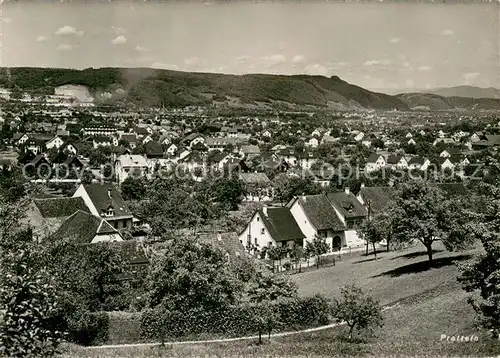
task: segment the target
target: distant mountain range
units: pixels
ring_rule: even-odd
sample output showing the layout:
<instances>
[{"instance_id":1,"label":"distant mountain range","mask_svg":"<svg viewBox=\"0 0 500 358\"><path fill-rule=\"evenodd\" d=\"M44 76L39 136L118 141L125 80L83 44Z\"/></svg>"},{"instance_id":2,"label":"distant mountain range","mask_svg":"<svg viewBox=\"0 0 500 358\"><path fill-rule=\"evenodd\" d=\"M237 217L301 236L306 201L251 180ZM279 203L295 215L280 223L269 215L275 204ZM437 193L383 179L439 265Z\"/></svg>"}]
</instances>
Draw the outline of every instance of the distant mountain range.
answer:
<instances>
[{"instance_id":1,"label":"distant mountain range","mask_svg":"<svg viewBox=\"0 0 500 358\"><path fill-rule=\"evenodd\" d=\"M500 96L490 99L471 97L446 97L436 94L410 93L395 95L374 92L349 83L336 76L331 77L302 75L287 76L262 74L234 75L207 73L195 73L145 68L105 68L80 70L44 68L0 68L0 88L15 88L35 94L53 94L56 88L65 85L85 86L97 102L134 104L140 106L168 106L207 105L214 104L226 106L302 107L316 107L346 109L362 108L373 109L392 109L405 110L415 107L432 109L500 109Z\"/></svg>"},{"instance_id":2,"label":"distant mountain range","mask_svg":"<svg viewBox=\"0 0 500 358\"><path fill-rule=\"evenodd\" d=\"M465 86L460 86L444 88L440 88L429 91L419 91L439 95L445 97L458 97L481 98L491 98L500 99L500 89L494 88L493 87L485 88L463 85Z\"/></svg>"}]
</instances>

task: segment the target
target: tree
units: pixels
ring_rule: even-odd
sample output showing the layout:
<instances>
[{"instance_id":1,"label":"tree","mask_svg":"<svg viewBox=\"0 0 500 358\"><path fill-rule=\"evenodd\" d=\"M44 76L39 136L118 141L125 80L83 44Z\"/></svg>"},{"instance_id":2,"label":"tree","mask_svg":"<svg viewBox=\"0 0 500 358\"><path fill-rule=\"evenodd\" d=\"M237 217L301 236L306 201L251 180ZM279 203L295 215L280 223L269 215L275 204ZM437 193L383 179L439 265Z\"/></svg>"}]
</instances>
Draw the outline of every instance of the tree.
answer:
<instances>
[{"instance_id":1,"label":"tree","mask_svg":"<svg viewBox=\"0 0 500 358\"><path fill-rule=\"evenodd\" d=\"M420 241L426 249L430 263L432 263L433 255L432 244L440 239L449 251L464 249L472 243L474 238L467 229L473 214L464 207L462 203L457 200L448 200L437 186L418 180L413 180L407 183L402 184L396 194L393 222L394 239L400 242L407 242Z\"/></svg>"},{"instance_id":2,"label":"tree","mask_svg":"<svg viewBox=\"0 0 500 358\"><path fill-rule=\"evenodd\" d=\"M209 311L235 303L241 289L240 284L234 277L227 259L221 250L212 246L208 243L200 242L195 238L175 238L168 242L166 251L155 256L147 280L149 292L149 307L156 307L165 301L170 303L177 310L182 308L187 309L201 307Z\"/></svg>"},{"instance_id":3,"label":"tree","mask_svg":"<svg viewBox=\"0 0 500 358\"><path fill-rule=\"evenodd\" d=\"M266 332L269 340L271 334L273 330L279 326L279 316L278 309L275 304L271 301L263 301L258 303L252 303L248 306L252 314L252 322L259 336L258 340L258 344L261 345L262 343L262 334Z\"/></svg>"},{"instance_id":4,"label":"tree","mask_svg":"<svg viewBox=\"0 0 500 358\"><path fill-rule=\"evenodd\" d=\"M341 299L335 299L332 306L332 315L338 320L346 323L349 329L348 337L351 341L355 330L370 329L376 326L381 327L383 324L382 309L379 303L363 292L361 288L352 285L350 286L342 286L340 289Z\"/></svg>"},{"instance_id":5,"label":"tree","mask_svg":"<svg viewBox=\"0 0 500 358\"><path fill-rule=\"evenodd\" d=\"M469 302L472 306L480 318L481 323L485 328L490 329L495 338L500 338L500 229L500 190L496 187L487 184L485 189L489 192L483 207L483 211L479 217L473 222L471 222L476 237L480 239L485 252L477 257L475 261L466 264L461 266L461 275L459 279L465 291L470 292L477 292L478 294L469 298Z\"/></svg>"},{"instance_id":6,"label":"tree","mask_svg":"<svg viewBox=\"0 0 500 358\"><path fill-rule=\"evenodd\" d=\"M63 337L63 332L59 331L52 323L58 312L58 293L47 271L31 266L34 254L32 246L24 250L3 255L2 260L1 273L3 278L0 287L0 306L5 310L0 328L0 354L10 357L23 357L52 356L58 353L58 347Z\"/></svg>"},{"instance_id":7,"label":"tree","mask_svg":"<svg viewBox=\"0 0 500 358\"><path fill-rule=\"evenodd\" d=\"M273 181L273 185L275 190L275 198L281 202L282 206L296 196L303 195L310 195L319 194L323 191L321 187L313 182L310 178L306 178L290 177L284 174L280 174L275 177Z\"/></svg>"},{"instance_id":8,"label":"tree","mask_svg":"<svg viewBox=\"0 0 500 358\"><path fill-rule=\"evenodd\" d=\"M52 356L56 354L59 345L63 337L63 333L57 329L54 320L57 315L58 293L53 284L51 277L46 270L40 263L40 249L34 241L31 230L22 230L21 221L30 198L24 198L9 204L0 193L0 274L2 278L0 282L0 312L3 311L0 320L0 354L12 357L43 356Z\"/></svg>"},{"instance_id":9,"label":"tree","mask_svg":"<svg viewBox=\"0 0 500 358\"><path fill-rule=\"evenodd\" d=\"M383 240L385 233L383 232L383 228L377 225L377 223L373 220L366 220L357 230L358 235L366 242L367 254L368 252L368 247L371 242L375 259L377 259L376 250L375 244L376 244Z\"/></svg>"},{"instance_id":10,"label":"tree","mask_svg":"<svg viewBox=\"0 0 500 358\"><path fill-rule=\"evenodd\" d=\"M125 179L121 185L121 190L123 197L127 200L140 200L145 198L146 194L146 186L145 182L143 178L134 178L130 176Z\"/></svg>"},{"instance_id":11,"label":"tree","mask_svg":"<svg viewBox=\"0 0 500 358\"><path fill-rule=\"evenodd\" d=\"M330 250L330 245L326 242L326 238L316 235L313 239L312 241L307 241L305 249L306 254L309 256L315 256L316 258L316 266L319 270L321 255L328 253Z\"/></svg>"},{"instance_id":12,"label":"tree","mask_svg":"<svg viewBox=\"0 0 500 358\"><path fill-rule=\"evenodd\" d=\"M249 287L247 294L249 298L252 302L274 301L281 298L293 298L298 296L298 289L295 283L288 278L288 276L281 274L271 274L260 271L258 272L254 281Z\"/></svg>"}]
</instances>

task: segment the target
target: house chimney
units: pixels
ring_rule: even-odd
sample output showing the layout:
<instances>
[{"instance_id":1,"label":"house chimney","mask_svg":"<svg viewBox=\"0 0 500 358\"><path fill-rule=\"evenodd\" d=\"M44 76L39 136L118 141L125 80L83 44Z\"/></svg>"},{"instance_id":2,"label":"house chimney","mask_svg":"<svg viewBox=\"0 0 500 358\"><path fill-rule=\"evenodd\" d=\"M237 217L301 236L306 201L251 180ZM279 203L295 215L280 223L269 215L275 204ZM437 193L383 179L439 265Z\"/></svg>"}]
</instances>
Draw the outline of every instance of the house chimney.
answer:
<instances>
[{"instance_id":1,"label":"house chimney","mask_svg":"<svg viewBox=\"0 0 500 358\"><path fill-rule=\"evenodd\" d=\"M350 193L350 188L349 187L345 187L345 192L348 196Z\"/></svg>"},{"instance_id":2,"label":"house chimney","mask_svg":"<svg viewBox=\"0 0 500 358\"><path fill-rule=\"evenodd\" d=\"M111 188L108 188L107 190L108 196L111 200L112 197L111 192Z\"/></svg>"},{"instance_id":3,"label":"house chimney","mask_svg":"<svg viewBox=\"0 0 500 358\"><path fill-rule=\"evenodd\" d=\"M268 206L265 206L262 208L264 216L268 217L266 216L268 216L267 207Z\"/></svg>"}]
</instances>

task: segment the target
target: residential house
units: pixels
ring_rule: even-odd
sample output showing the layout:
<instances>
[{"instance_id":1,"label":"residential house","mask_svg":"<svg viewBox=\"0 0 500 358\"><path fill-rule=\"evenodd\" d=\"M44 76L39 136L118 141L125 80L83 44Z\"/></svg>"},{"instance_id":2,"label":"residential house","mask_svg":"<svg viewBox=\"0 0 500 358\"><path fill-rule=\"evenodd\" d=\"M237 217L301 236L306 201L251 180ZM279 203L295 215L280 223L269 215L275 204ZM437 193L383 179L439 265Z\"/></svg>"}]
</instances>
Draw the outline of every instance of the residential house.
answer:
<instances>
[{"instance_id":1,"label":"residential house","mask_svg":"<svg viewBox=\"0 0 500 358\"><path fill-rule=\"evenodd\" d=\"M388 155L386 163L387 167L391 168L400 169L405 169L408 167L408 163L405 157L401 155L389 154L391 155Z\"/></svg>"},{"instance_id":2,"label":"residential house","mask_svg":"<svg viewBox=\"0 0 500 358\"><path fill-rule=\"evenodd\" d=\"M81 197L93 215L105 219L114 229L132 228L133 220L133 216L121 195L113 184L81 184L73 195L74 198Z\"/></svg>"},{"instance_id":3,"label":"residential house","mask_svg":"<svg viewBox=\"0 0 500 358\"><path fill-rule=\"evenodd\" d=\"M383 155L376 153L372 153L367 159L365 167L365 171L368 173L376 171L381 169L385 167L387 163L385 158Z\"/></svg>"},{"instance_id":4,"label":"residential house","mask_svg":"<svg viewBox=\"0 0 500 358\"><path fill-rule=\"evenodd\" d=\"M307 142L306 140L305 145L307 147L313 148L317 148L319 146L319 142L317 138L316 137L312 137L314 138L310 138Z\"/></svg>"},{"instance_id":5,"label":"residential house","mask_svg":"<svg viewBox=\"0 0 500 358\"><path fill-rule=\"evenodd\" d=\"M87 212L79 210L66 219L59 228L52 236L52 240L58 240L69 239L78 244L88 244L100 242L110 242L123 241L123 239L118 231L114 228L104 219Z\"/></svg>"},{"instance_id":6,"label":"residential house","mask_svg":"<svg viewBox=\"0 0 500 358\"><path fill-rule=\"evenodd\" d=\"M55 137L51 139L47 142L45 144L45 148L49 150L54 148L58 149L62 147L64 144L64 140L60 137L59 136L55 136Z\"/></svg>"},{"instance_id":7,"label":"residential house","mask_svg":"<svg viewBox=\"0 0 500 358\"><path fill-rule=\"evenodd\" d=\"M181 145L187 146L191 147L197 143L203 143L206 141L205 140L204 136L199 133L191 133L183 138L180 142Z\"/></svg>"},{"instance_id":8,"label":"residential house","mask_svg":"<svg viewBox=\"0 0 500 358\"><path fill-rule=\"evenodd\" d=\"M407 143L407 145L415 145L416 143L414 139L412 138L410 138Z\"/></svg>"},{"instance_id":9,"label":"residential house","mask_svg":"<svg viewBox=\"0 0 500 358\"><path fill-rule=\"evenodd\" d=\"M260 155L260 150L258 146L256 145L242 145L240 150L239 152L242 157L247 158L250 160Z\"/></svg>"},{"instance_id":10,"label":"residential house","mask_svg":"<svg viewBox=\"0 0 500 358\"><path fill-rule=\"evenodd\" d=\"M439 158L434 159L432 163L433 164L438 168L442 170L450 170L454 169L455 165L451 162L449 157L437 157Z\"/></svg>"},{"instance_id":11,"label":"residential house","mask_svg":"<svg viewBox=\"0 0 500 358\"><path fill-rule=\"evenodd\" d=\"M301 153L298 156L299 164L300 168L305 169L311 169L312 166L317 163L318 159L316 155L316 154L309 152L306 151Z\"/></svg>"},{"instance_id":12,"label":"residential house","mask_svg":"<svg viewBox=\"0 0 500 358\"><path fill-rule=\"evenodd\" d=\"M265 256L266 250L270 247L277 247L297 245L304 247L303 241L305 237L290 211L289 207L266 207L256 211L243 231L239 235L239 240L244 247L253 254L261 255Z\"/></svg>"},{"instance_id":13,"label":"residential house","mask_svg":"<svg viewBox=\"0 0 500 358\"><path fill-rule=\"evenodd\" d=\"M121 135L120 140L128 143L129 148L133 149L136 148L139 142L139 139L138 139L136 134L134 133L129 133L127 134L125 133Z\"/></svg>"},{"instance_id":14,"label":"residential house","mask_svg":"<svg viewBox=\"0 0 500 358\"><path fill-rule=\"evenodd\" d=\"M92 142L93 148L104 147L118 146L118 140L115 138L107 136L95 136L91 138Z\"/></svg>"},{"instance_id":15,"label":"residential house","mask_svg":"<svg viewBox=\"0 0 500 358\"><path fill-rule=\"evenodd\" d=\"M286 148L286 147L277 152L278 156L279 157L286 161L291 167L295 167L299 164L298 161L298 156L296 152L293 148Z\"/></svg>"},{"instance_id":16,"label":"residential house","mask_svg":"<svg viewBox=\"0 0 500 358\"><path fill-rule=\"evenodd\" d=\"M430 161L426 158L415 156L410 159L408 163L408 167L413 170L418 169L423 171L427 170L428 166L430 165Z\"/></svg>"},{"instance_id":17,"label":"residential house","mask_svg":"<svg viewBox=\"0 0 500 358\"><path fill-rule=\"evenodd\" d=\"M364 206L367 211L368 217L382 212L387 209L391 206L392 202L395 198L395 187L365 187L364 183L363 183L356 197L360 203Z\"/></svg>"},{"instance_id":18,"label":"residential house","mask_svg":"<svg viewBox=\"0 0 500 358\"><path fill-rule=\"evenodd\" d=\"M121 155L116 159L115 166L115 172L116 180L121 184L129 175L133 175L134 177L147 176L149 172L148 169L148 164L145 158L141 155Z\"/></svg>"},{"instance_id":19,"label":"residential house","mask_svg":"<svg viewBox=\"0 0 500 358\"><path fill-rule=\"evenodd\" d=\"M272 200L273 194L273 190L272 185L270 180L265 173L247 173L239 172L239 179L244 183L246 188L245 201L253 201L257 202L264 201L268 201Z\"/></svg>"},{"instance_id":20,"label":"residential house","mask_svg":"<svg viewBox=\"0 0 500 358\"><path fill-rule=\"evenodd\" d=\"M364 208L347 188L345 192L314 195L300 196L293 199L286 205L305 236L305 242L310 241L316 236L324 237L333 251L341 251L347 249L355 249L364 246L365 242L357 236L356 228L366 219L367 213Z\"/></svg>"},{"instance_id":21,"label":"residential house","mask_svg":"<svg viewBox=\"0 0 500 358\"><path fill-rule=\"evenodd\" d=\"M172 144L166 146L165 148L165 152L168 156L172 157L175 156L176 153L178 149L177 145L176 145L172 143Z\"/></svg>"},{"instance_id":22,"label":"residential house","mask_svg":"<svg viewBox=\"0 0 500 358\"><path fill-rule=\"evenodd\" d=\"M82 198L55 197L57 198L37 198L32 200L28 205L26 210L26 214L21 221L21 225L31 228L33 231L34 238L40 241L54 233L65 220L79 210L86 212L90 212L90 210L85 203Z\"/></svg>"},{"instance_id":23,"label":"residential house","mask_svg":"<svg viewBox=\"0 0 500 358\"><path fill-rule=\"evenodd\" d=\"M271 138L272 136L271 132L269 130L265 130L262 134L262 136L267 138Z\"/></svg>"}]
</instances>

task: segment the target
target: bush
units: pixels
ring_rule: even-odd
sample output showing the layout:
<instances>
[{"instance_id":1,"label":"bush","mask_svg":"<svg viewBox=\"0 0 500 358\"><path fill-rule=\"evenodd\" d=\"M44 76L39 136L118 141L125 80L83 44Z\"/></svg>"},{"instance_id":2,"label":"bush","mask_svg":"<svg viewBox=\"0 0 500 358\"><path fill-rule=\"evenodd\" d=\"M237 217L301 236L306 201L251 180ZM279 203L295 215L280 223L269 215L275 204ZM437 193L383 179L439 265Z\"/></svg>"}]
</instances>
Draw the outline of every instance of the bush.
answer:
<instances>
[{"instance_id":1,"label":"bush","mask_svg":"<svg viewBox=\"0 0 500 358\"><path fill-rule=\"evenodd\" d=\"M74 318L69 320L69 328L72 339L77 343L87 346L105 343L108 339L109 333L109 315L105 312L96 312L84 311L84 312L77 314Z\"/></svg>"}]
</instances>

